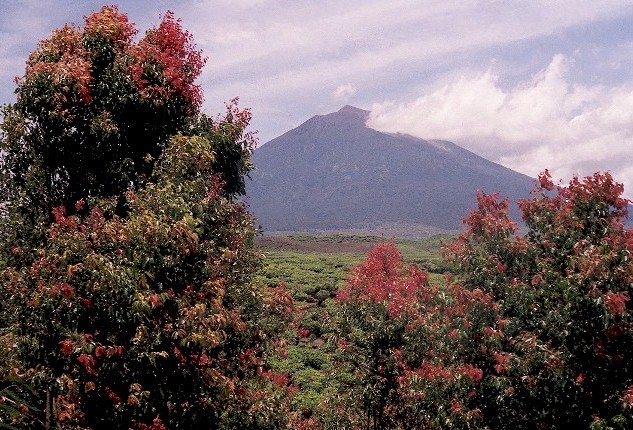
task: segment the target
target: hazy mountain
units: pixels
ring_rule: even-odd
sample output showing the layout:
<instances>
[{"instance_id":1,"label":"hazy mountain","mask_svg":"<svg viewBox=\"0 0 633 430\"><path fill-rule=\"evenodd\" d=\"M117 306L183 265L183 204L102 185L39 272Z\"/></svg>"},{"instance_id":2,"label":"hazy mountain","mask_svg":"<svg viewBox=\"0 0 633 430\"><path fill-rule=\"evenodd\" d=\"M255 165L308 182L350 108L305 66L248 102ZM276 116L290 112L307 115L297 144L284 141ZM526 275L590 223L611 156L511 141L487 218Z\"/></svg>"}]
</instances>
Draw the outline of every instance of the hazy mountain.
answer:
<instances>
[{"instance_id":1,"label":"hazy mountain","mask_svg":"<svg viewBox=\"0 0 633 430\"><path fill-rule=\"evenodd\" d=\"M526 196L533 185L531 178L489 161L450 142L415 138L407 135L382 133L364 126L369 112L350 106L345 106L337 112L312 118L301 125L263 145L254 152L256 171L251 174L252 181L247 181L247 193L252 212L266 231L300 231L392 228L394 235L400 236L417 229L458 229L462 227L461 219L473 207L477 190L496 192L513 199Z\"/></svg>"}]
</instances>

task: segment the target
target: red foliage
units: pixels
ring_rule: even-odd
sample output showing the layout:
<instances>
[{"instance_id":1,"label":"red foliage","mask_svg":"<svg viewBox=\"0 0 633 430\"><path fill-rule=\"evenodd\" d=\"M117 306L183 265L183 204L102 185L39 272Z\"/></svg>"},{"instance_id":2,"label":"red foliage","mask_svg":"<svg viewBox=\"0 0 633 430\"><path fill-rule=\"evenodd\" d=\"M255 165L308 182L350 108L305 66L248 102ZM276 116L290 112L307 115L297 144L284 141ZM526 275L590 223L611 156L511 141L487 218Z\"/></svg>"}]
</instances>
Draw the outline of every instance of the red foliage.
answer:
<instances>
[{"instance_id":1,"label":"red foliage","mask_svg":"<svg viewBox=\"0 0 633 430\"><path fill-rule=\"evenodd\" d=\"M126 14L119 12L118 6L103 6L99 12L95 12L85 18L84 34L89 37L93 37L106 40L118 48L122 48L130 44L134 35L138 32L134 27L134 23L130 22Z\"/></svg>"},{"instance_id":2,"label":"red foliage","mask_svg":"<svg viewBox=\"0 0 633 430\"><path fill-rule=\"evenodd\" d=\"M56 400L56 406L57 412L56 416L57 420L61 423L71 423L81 418L83 414L80 412L77 404L73 402L68 402L64 396L57 396L55 400Z\"/></svg>"},{"instance_id":3,"label":"red foliage","mask_svg":"<svg viewBox=\"0 0 633 430\"><path fill-rule=\"evenodd\" d=\"M354 268L346 286L337 292L337 299L342 307L340 328L345 335L336 340L343 361L350 359L356 365L357 391L349 395L364 398L361 409L371 417L373 428L424 428L433 426L425 417L437 406L437 402L444 402L443 396L450 395L454 400L453 407L448 410L455 415L473 415L468 405L469 391L484 379L484 370L479 365L465 361L458 348L462 341L469 338L471 332L480 333L470 320L479 312L486 315L496 307L490 295L479 289L469 290L447 278L447 286L429 286L427 273L412 265L405 269L399 250L392 244L379 244L371 250L364 261Z\"/></svg>"},{"instance_id":4,"label":"red foliage","mask_svg":"<svg viewBox=\"0 0 633 430\"><path fill-rule=\"evenodd\" d=\"M151 425L144 424L142 423L135 423L133 427L131 427L135 430L167 430L167 427L162 423L161 418L157 416L153 420Z\"/></svg>"},{"instance_id":5,"label":"red foliage","mask_svg":"<svg viewBox=\"0 0 633 430\"><path fill-rule=\"evenodd\" d=\"M609 291L605 295L604 300L607 307L612 315L617 316L622 315L626 310L626 305L629 299L628 291L624 291L616 293Z\"/></svg>"},{"instance_id":6,"label":"red foliage","mask_svg":"<svg viewBox=\"0 0 633 430\"><path fill-rule=\"evenodd\" d=\"M85 353L81 353L77 359L77 360L84 368L87 374L96 374L95 366L96 366L95 360L94 360L93 356Z\"/></svg>"},{"instance_id":7,"label":"red foliage","mask_svg":"<svg viewBox=\"0 0 633 430\"><path fill-rule=\"evenodd\" d=\"M174 18L173 12L168 11L157 28L148 31L145 37L130 51L135 60L130 70L132 78L145 98L156 101L175 95L181 97L193 106L198 108L202 103L202 92L199 86L194 84L195 79L199 76L206 61L202 56L201 52L196 50L190 33L182 30L181 21Z\"/></svg>"},{"instance_id":8,"label":"red foliage","mask_svg":"<svg viewBox=\"0 0 633 430\"><path fill-rule=\"evenodd\" d=\"M106 386L104 390L109 400L111 400L115 405L121 403L121 399L119 395L112 389L111 388Z\"/></svg>"},{"instance_id":9,"label":"red foliage","mask_svg":"<svg viewBox=\"0 0 633 430\"><path fill-rule=\"evenodd\" d=\"M481 344L478 359L485 359L493 372L483 375L501 385L512 384L496 395L494 391L478 393L484 406L496 396L495 407L484 407L484 414L491 424L517 420L518 425L531 425L515 418L521 414L529 415L544 408L552 412L541 418L541 425L556 428L589 426L591 414L613 417L619 407L614 405L615 393L630 385L630 376L633 329L631 324L630 287L633 282L633 266L629 259L633 246L633 231L623 228L629 201L622 197L623 185L615 182L609 173L597 173L582 179L573 178L567 186L555 186L548 171L539 176L531 198L518 202L528 229L524 236L517 236L514 224L509 220L507 204L493 195L478 195L478 208L465 219L467 229L448 250L450 259L458 264L465 285L470 291L483 290L492 297L491 308L497 315L496 324L482 325L476 339ZM500 407L501 402L509 408Z\"/></svg>"},{"instance_id":10,"label":"red foliage","mask_svg":"<svg viewBox=\"0 0 633 430\"><path fill-rule=\"evenodd\" d=\"M509 357L507 353L495 352L493 355L495 361L494 368L497 374L503 374L507 372L509 368Z\"/></svg>"},{"instance_id":11,"label":"red foliage","mask_svg":"<svg viewBox=\"0 0 633 430\"><path fill-rule=\"evenodd\" d=\"M67 107L75 103L88 104L92 101L90 91L92 66L88 58L87 52L84 48L79 30L71 26L67 25L52 34L51 38L40 42L38 49L29 56L26 71L23 79L16 78L17 84L27 84L41 78L49 79L51 83L62 90L56 94L52 101L55 108L60 113Z\"/></svg>"},{"instance_id":12,"label":"red foliage","mask_svg":"<svg viewBox=\"0 0 633 430\"><path fill-rule=\"evenodd\" d=\"M75 343L71 340L67 339L59 342L61 353L66 356L70 356L74 351L75 347Z\"/></svg>"},{"instance_id":13,"label":"red foliage","mask_svg":"<svg viewBox=\"0 0 633 430\"><path fill-rule=\"evenodd\" d=\"M295 311L293 299L285 284L281 283L276 286L268 288L265 292L265 297L264 302L270 312L279 316L285 319L289 318Z\"/></svg>"},{"instance_id":14,"label":"red foliage","mask_svg":"<svg viewBox=\"0 0 633 430\"><path fill-rule=\"evenodd\" d=\"M17 83L28 83L42 77L50 78L54 85L62 89L56 96L56 108L61 114L74 103L88 104L92 102L91 85L93 80L91 58L82 40L95 40L108 42L120 55L128 55L132 58L129 73L143 96L157 103L165 103L168 97L179 96L194 109L199 108L202 102L202 92L199 86L194 84L195 79L199 76L206 61L200 51L196 50L190 33L182 29L180 20L175 18L171 10L166 13L158 27L150 30L138 44L132 44L132 38L137 32L133 23L129 21L127 15L118 11L118 6L104 6L101 10L86 17L83 29L67 25L54 32L50 39L42 41L37 49L28 59L25 77ZM119 58L122 63L129 62Z\"/></svg>"},{"instance_id":15,"label":"red foliage","mask_svg":"<svg viewBox=\"0 0 633 430\"><path fill-rule=\"evenodd\" d=\"M286 391L264 377L269 352L286 352L279 337L295 313L291 296L282 285L263 292L251 281L259 256L250 248L254 231L253 220L242 203L233 199L250 168L250 151L256 140L246 131L251 113L231 101L226 117L216 122L198 112L203 96L195 82L205 62L190 35L170 11L136 44L134 25L114 6L107 6L85 18L83 27L67 26L57 31L30 56L11 114L21 120L11 141L21 148L7 158L14 163L4 171L18 183L34 183L11 194L28 203L17 208L12 218L16 241L5 248L13 250L1 274L11 291L15 330L25 333L16 349L36 390L52 390L86 415L72 424L85 428L112 421L128 428L138 419L137 428L160 429L166 426L221 427L257 403L249 395L252 386L278 393ZM129 393L128 386L143 384L144 393ZM72 419L71 407L61 410L60 420ZM262 411L252 422L269 420ZM147 422L160 413L149 427ZM25 154L36 154L25 161Z\"/></svg>"},{"instance_id":16,"label":"red foliage","mask_svg":"<svg viewBox=\"0 0 633 430\"><path fill-rule=\"evenodd\" d=\"M633 408L633 385L630 385L622 394L622 399L625 404L630 408Z\"/></svg>"},{"instance_id":17,"label":"red foliage","mask_svg":"<svg viewBox=\"0 0 633 430\"><path fill-rule=\"evenodd\" d=\"M360 265L352 269L352 274L346 286L335 294L337 299L344 302L349 301L380 303L384 304L392 317L398 317L403 313L412 310L412 306L418 303L420 297L428 293L428 274L411 264L405 271L399 249L392 243L382 243L375 246Z\"/></svg>"},{"instance_id":18,"label":"red foliage","mask_svg":"<svg viewBox=\"0 0 633 430\"><path fill-rule=\"evenodd\" d=\"M239 97L235 97L230 102L226 104L226 114L221 120L217 120L214 125L215 131L227 135L236 142L242 142L242 144L247 151L253 151L257 145L257 140L255 132L245 132L252 119L252 113L250 109L239 109Z\"/></svg>"},{"instance_id":19,"label":"red foliage","mask_svg":"<svg viewBox=\"0 0 633 430\"><path fill-rule=\"evenodd\" d=\"M468 228L468 233L477 236L495 236L499 234L506 236L515 233L517 229L516 223L509 218L508 211L509 200L505 199L500 201L498 199L498 193L490 195L480 192L477 195L477 203L479 210L473 212L463 221Z\"/></svg>"},{"instance_id":20,"label":"red foliage","mask_svg":"<svg viewBox=\"0 0 633 430\"><path fill-rule=\"evenodd\" d=\"M482 369L476 367L470 364L466 364L459 369L460 373L464 374L471 378L473 382L478 383L482 381L484 375Z\"/></svg>"},{"instance_id":21,"label":"red foliage","mask_svg":"<svg viewBox=\"0 0 633 430\"><path fill-rule=\"evenodd\" d=\"M305 328L301 327L300 326L297 330L297 335L301 338L306 338L310 336L311 331Z\"/></svg>"},{"instance_id":22,"label":"red foliage","mask_svg":"<svg viewBox=\"0 0 633 430\"><path fill-rule=\"evenodd\" d=\"M484 193L477 195L478 207L465 220L466 229L448 249L448 257L459 266L458 276L448 278L442 287L429 286L425 276L414 269L405 270L400 255L392 244L377 246L358 267L354 268L347 285L336 294L341 308L337 345L342 345L341 360L353 355L358 388L354 395L365 402L356 405L368 419L368 427L441 428L450 420L455 428L490 427L534 428L533 417L545 410L536 423L540 428L577 428L590 426L592 415L620 420L623 429L633 424L631 374L633 351L630 292L633 284L633 231L623 229L629 201L621 197L622 188L608 173L572 180L567 187L555 187L548 172L542 174L530 199L519 202L528 232L518 236L517 224L509 218L509 202ZM402 415L408 417L408 424L401 424Z\"/></svg>"}]
</instances>

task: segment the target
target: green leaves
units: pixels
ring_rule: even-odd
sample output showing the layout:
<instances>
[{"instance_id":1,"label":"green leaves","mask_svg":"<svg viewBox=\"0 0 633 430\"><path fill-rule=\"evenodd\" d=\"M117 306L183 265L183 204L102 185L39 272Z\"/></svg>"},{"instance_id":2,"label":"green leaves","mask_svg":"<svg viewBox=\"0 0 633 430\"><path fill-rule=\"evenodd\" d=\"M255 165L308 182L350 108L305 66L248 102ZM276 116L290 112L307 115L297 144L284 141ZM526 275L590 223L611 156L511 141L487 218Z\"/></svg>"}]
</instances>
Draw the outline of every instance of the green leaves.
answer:
<instances>
[{"instance_id":1,"label":"green leaves","mask_svg":"<svg viewBox=\"0 0 633 430\"><path fill-rule=\"evenodd\" d=\"M530 200L520 202L528 229L524 235L517 235L517 227L508 215L508 202L486 195L478 196L479 208L465 219L466 229L446 251L459 276L447 277L445 286L428 285L415 269L405 270L396 247L384 245L375 248L353 272L346 287L339 289L334 328L336 373L345 392L333 398L348 426L368 428L597 428L627 428L633 424L632 392L633 322L630 298L633 281L633 267L628 258L633 243L631 230L624 230L623 217L626 213L626 200L620 197L622 189L607 173L571 181L568 187L555 188L546 173Z\"/></svg>"},{"instance_id":2,"label":"green leaves","mask_svg":"<svg viewBox=\"0 0 633 430\"><path fill-rule=\"evenodd\" d=\"M554 188L547 171L542 177L531 199L519 202L529 231L523 236L511 236L473 227L482 224L503 230L507 222L507 213L496 211L500 207L490 197L479 200L480 206L466 221L469 228L452 248L453 258L459 265L467 288L481 288L492 293L497 303L499 316L506 322L502 332L505 341L496 348L512 357L509 374L512 391L499 394L499 387L480 393L485 415L492 426L511 424L513 428L532 428L534 420L549 428L585 427L618 416L617 422L633 423L631 411L620 405L621 393L632 383L630 373L633 363L629 358L633 352L633 332L631 324L631 309L628 300L632 283L630 263L622 257L631 251L631 232L622 226L627 207L627 201L620 197L622 186L614 182L610 175L597 173L582 180L574 178L567 187ZM494 408L491 401L493 395L498 396Z\"/></svg>"},{"instance_id":3,"label":"green leaves","mask_svg":"<svg viewBox=\"0 0 633 430\"><path fill-rule=\"evenodd\" d=\"M243 190L243 176L252 168L249 157L256 141L247 129L251 111L239 109L236 100L228 104L226 116L213 120L197 115L203 96L195 82L205 62L190 36L170 12L136 44L132 39L137 30L115 6L107 6L87 17L83 26L66 26L41 43L29 59L25 75L17 84L18 102L6 108L0 146L5 155L0 166L2 209L2 322L14 343L2 365L16 367L37 394L29 416L15 418L19 428L95 428L106 422L137 429L231 427L236 422L250 428L276 428L289 417L267 407L283 408L288 387L280 387L266 378L265 359L278 344L279 328L291 317L292 299L281 291L262 292L250 282L259 258L250 248L254 231L253 220L243 205L233 198Z\"/></svg>"},{"instance_id":4,"label":"green leaves","mask_svg":"<svg viewBox=\"0 0 633 430\"><path fill-rule=\"evenodd\" d=\"M131 38L137 31L127 17L114 6L106 6L86 18L83 26L67 26L55 31L49 39L42 41L29 58L25 74L18 82L16 103L6 107L0 143L4 156L2 175L6 182L1 196L10 211L9 225L16 236L28 236L40 221L50 221L50 213L55 206L63 205L70 212L74 203L82 198L121 196L127 189L137 187L151 175L153 165L170 137L186 128L186 124L196 117L202 100L199 87L194 83L204 62L200 52L196 50L190 34L184 30L169 11L160 24L136 44ZM135 71L151 65L156 67L158 76L150 86L143 75Z\"/></svg>"},{"instance_id":5,"label":"green leaves","mask_svg":"<svg viewBox=\"0 0 633 430\"><path fill-rule=\"evenodd\" d=\"M18 425L22 419L30 419L40 411L31 404L36 395L35 390L30 386L24 382L24 380L15 376L6 376L0 382L0 429L5 429L18 430Z\"/></svg>"},{"instance_id":6,"label":"green leaves","mask_svg":"<svg viewBox=\"0 0 633 430\"><path fill-rule=\"evenodd\" d=\"M107 215L98 206L81 208L82 215L67 215L62 208L55 211L55 222L50 226L46 245L35 251L41 257L32 263L9 269L3 273L9 284L18 286L11 304L17 312L12 327L24 336L17 348L25 368L44 372L46 385L51 384L57 392L58 422L86 426L103 419L132 424L151 423L158 412L164 425L184 424L193 428L220 422L222 415L218 411L236 407L246 407L255 400L246 388L260 378L265 351L274 345L281 330L276 326L292 315L290 297L281 290L264 295L248 283L255 264L256 255L246 247L247 237L254 234L252 221L241 205L223 197L212 168L214 157L210 142L203 137L174 137L157 164L154 181L135 193L128 193L129 207L127 216ZM149 397L129 397L128 387L135 382L148 389ZM164 405L189 404L185 410ZM95 199L92 204L104 203L106 207L113 202Z\"/></svg>"}]
</instances>

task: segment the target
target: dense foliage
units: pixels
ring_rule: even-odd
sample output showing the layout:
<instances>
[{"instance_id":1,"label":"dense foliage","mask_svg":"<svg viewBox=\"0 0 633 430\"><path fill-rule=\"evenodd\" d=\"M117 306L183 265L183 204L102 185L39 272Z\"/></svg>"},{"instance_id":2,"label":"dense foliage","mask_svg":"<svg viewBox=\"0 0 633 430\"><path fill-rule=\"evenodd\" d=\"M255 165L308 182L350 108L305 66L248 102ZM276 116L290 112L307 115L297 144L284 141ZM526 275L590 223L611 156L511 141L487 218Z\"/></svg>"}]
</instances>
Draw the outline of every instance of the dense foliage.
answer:
<instances>
[{"instance_id":1,"label":"dense foliage","mask_svg":"<svg viewBox=\"0 0 633 430\"><path fill-rule=\"evenodd\" d=\"M427 273L412 265L405 267L399 252L393 244L382 244L376 246L362 263L354 269L346 287L339 290L337 297L340 304L334 334L338 367L337 375L344 389L335 401L339 410L335 416L327 418L327 427L374 429L383 428L439 428L476 426L480 416L479 411L470 409L464 405L484 375L482 369L463 359L461 339L471 335L472 327L470 316L474 315L483 320L490 320L492 307L490 296L479 290L469 291L457 284L429 285Z\"/></svg>"},{"instance_id":2,"label":"dense foliage","mask_svg":"<svg viewBox=\"0 0 633 430\"><path fill-rule=\"evenodd\" d=\"M528 232L517 235L517 225L508 218L508 202L481 193L478 198L479 207L465 219L467 229L447 251L460 276L447 278L444 286L429 286L426 275L413 266L405 269L396 248L387 244L376 247L353 272L347 286L338 293L340 305L335 326L339 378L346 389L336 402L338 426L354 428L470 428L565 429L569 428L624 429L633 426L633 323L629 298L633 282L633 269L629 258L633 244L631 230L626 230L623 223L628 201L620 196L623 188L607 174L572 180L567 187L555 187L547 173L542 175L531 199L519 202ZM332 418L325 418L326 428Z\"/></svg>"},{"instance_id":3,"label":"dense foliage","mask_svg":"<svg viewBox=\"0 0 633 430\"><path fill-rule=\"evenodd\" d=\"M633 420L633 318L630 297L633 284L633 268L630 257L633 247L633 231L624 227L628 201L621 197L623 187L608 174L596 174L581 181L576 177L565 187L556 187L546 171L540 177L531 199L518 202L528 231L523 235L516 235L517 226L507 216L507 202L483 194L478 197L479 209L466 219L467 229L452 249L452 258L462 270L464 284L468 289L481 288L497 303L496 323L488 329L497 341L487 349L497 359L498 375L491 378L489 391L481 399L481 409L490 427L510 426L514 428L631 428Z\"/></svg>"},{"instance_id":4,"label":"dense foliage","mask_svg":"<svg viewBox=\"0 0 633 430\"><path fill-rule=\"evenodd\" d=\"M114 421L137 429L160 420L168 429L178 425L186 428L215 427L237 413L246 414L254 397L253 377L262 372L264 353L275 332L276 321L265 322L273 316L280 321L289 316L287 307L290 303L282 291L271 291L267 300L247 285L254 261L247 246L252 234L252 221L241 205L229 203L220 193L221 184L208 166L213 155L206 140L195 137L175 137L156 167L156 182L128 195L129 213L125 219L113 214L114 201L103 200L83 212L79 201L78 208L82 215L67 216L61 208L57 209L46 247L38 250L39 260L19 268L12 267L4 272L3 283L13 297L16 320L15 349L30 380L55 403L58 424L98 428ZM19 256L21 249L12 252Z\"/></svg>"},{"instance_id":5,"label":"dense foliage","mask_svg":"<svg viewBox=\"0 0 633 430\"><path fill-rule=\"evenodd\" d=\"M185 130L196 117L202 101L202 91L195 83L205 61L200 52L195 49L191 35L182 29L179 21L169 11L156 27L151 29L136 43L133 39L137 32L132 22L114 6L107 6L85 18L83 27L66 25L41 42L27 60L25 75L17 80L17 103L4 107L2 133L3 162L1 172L0 198L9 204L8 208L12 215L4 233L14 240L30 241L34 239L32 228L37 229L41 221L52 221L52 208L63 205L70 213L77 200L96 196L121 196L127 189L136 187L151 174L154 164L171 135Z\"/></svg>"},{"instance_id":6,"label":"dense foliage","mask_svg":"<svg viewBox=\"0 0 633 430\"><path fill-rule=\"evenodd\" d=\"M508 201L480 193L477 208L465 220L466 229L445 252L454 272L438 281L415 264L406 265L396 245L380 242L341 284L341 273L358 260L353 256L333 264L323 256L306 261L289 279L312 284L294 287L303 309L296 308L289 290L266 277L264 287L253 280L260 259L253 247L255 230L252 218L236 197L244 191L244 176L252 169L250 154L256 141L247 130L251 114L231 101L224 116L213 119L198 112L203 97L195 81L205 60L171 13L135 43L135 26L115 7L105 7L86 18L83 27L66 26L41 43L28 60L25 76L18 80L17 103L6 107L1 141L2 238L0 264L0 426L12 428L157 430L177 428L428 429L627 429L633 426L633 307L631 303L633 231L624 226L629 201L621 197L623 189L609 174L598 174L557 187L545 171L530 198L519 202L524 224L521 230L508 216ZM448 266L429 260L434 271ZM334 267L323 273L324 260Z\"/></svg>"},{"instance_id":7,"label":"dense foliage","mask_svg":"<svg viewBox=\"0 0 633 430\"><path fill-rule=\"evenodd\" d=\"M42 43L29 59L25 76L18 81L18 102L6 108L2 139L5 210L3 221L0 321L0 423L18 428L128 428L132 429L205 428L283 428L290 418L285 402L293 389L283 375L270 371L267 363L272 356L284 353L284 342L277 336L292 316L292 300L282 286L261 290L251 281L259 259L251 246L255 232L252 217L235 197L243 191L243 176L250 168L249 156L255 141L247 129L251 114L231 101L225 116L213 119L197 113L202 94L194 82L204 61L170 12L138 42L133 44L134 26L114 7L106 7L88 17L83 28L67 26Z\"/></svg>"}]
</instances>

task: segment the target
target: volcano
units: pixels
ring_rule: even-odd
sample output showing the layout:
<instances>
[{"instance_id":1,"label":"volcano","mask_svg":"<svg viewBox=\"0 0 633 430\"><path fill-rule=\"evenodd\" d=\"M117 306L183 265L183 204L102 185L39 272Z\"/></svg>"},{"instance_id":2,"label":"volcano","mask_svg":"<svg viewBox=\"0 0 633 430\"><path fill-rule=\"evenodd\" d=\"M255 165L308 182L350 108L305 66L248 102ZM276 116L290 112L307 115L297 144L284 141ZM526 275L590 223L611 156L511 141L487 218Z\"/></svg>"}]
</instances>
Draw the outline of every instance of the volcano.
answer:
<instances>
[{"instance_id":1,"label":"volcano","mask_svg":"<svg viewBox=\"0 0 633 430\"><path fill-rule=\"evenodd\" d=\"M247 198L252 212L265 232L381 231L398 237L424 236L435 232L460 230L463 219L475 205L477 192L497 193L514 201L528 196L534 179L483 158L451 142L440 140L426 140L402 134L385 133L367 127L368 111L345 105L338 112L315 116L293 129L259 147L252 155L256 168L247 184Z\"/></svg>"}]
</instances>

